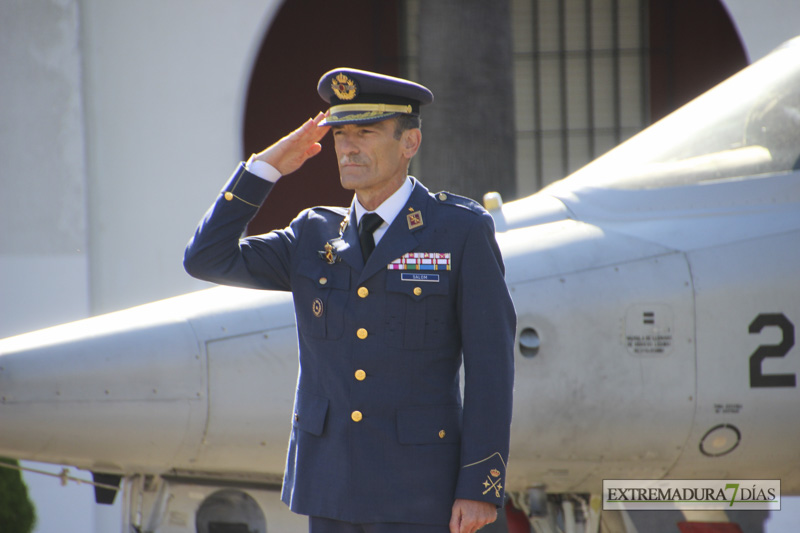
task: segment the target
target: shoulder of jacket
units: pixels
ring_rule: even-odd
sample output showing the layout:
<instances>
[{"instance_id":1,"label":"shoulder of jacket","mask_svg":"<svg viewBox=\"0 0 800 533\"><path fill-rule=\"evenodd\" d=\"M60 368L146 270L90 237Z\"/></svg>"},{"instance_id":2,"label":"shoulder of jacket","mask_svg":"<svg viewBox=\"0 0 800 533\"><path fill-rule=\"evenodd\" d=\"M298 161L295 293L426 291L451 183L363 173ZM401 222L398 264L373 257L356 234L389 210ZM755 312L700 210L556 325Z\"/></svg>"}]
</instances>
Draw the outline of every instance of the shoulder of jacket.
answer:
<instances>
[{"instance_id":1,"label":"shoulder of jacket","mask_svg":"<svg viewBox=\"0 0 800 533\"><path fill-rule=\"evenodd\" d=\"M340 220L348 216L349 216L349 208L332 206L315 206L303 210L298 214L297 218L333 220Z\"/></svg>"},{"instance_id":2,"label":"shoulder of jacket","mask_svg":"<svg viewBox=\"0 0 800 533\"><path fill-rule=\"evenodd\" d=\"M312 208L311 207L311 211L325 211L330 212L339 216L343 216L349 213L349 208L345 207L335 206L317 206Z\"/></svg>"},{"instance_id":3,"label":"shoulder of jacket","mask_svg":"<svg viewBox=\"0 0 800 533\"><path fill-rule=\"evenodd\" d=\"M478 215L489 214L480 203L470 198L457 195L447 191L442 191L431 195L438 204L441 205L457 207L471 212Z\"/></svg>"},{"instance_id":4,"label":"shoulder of jacket","mask_svg":"<svg viewBox=\"0 0 800 533\"><path fill-rule=\"evenodd\" d=\"M321 223L325 225L335 224L340 225L349 215L349 208L330 206L314 206L316 207L305 208L297 214L292 224L317 224Z\"/></svg>"}]
</instances>

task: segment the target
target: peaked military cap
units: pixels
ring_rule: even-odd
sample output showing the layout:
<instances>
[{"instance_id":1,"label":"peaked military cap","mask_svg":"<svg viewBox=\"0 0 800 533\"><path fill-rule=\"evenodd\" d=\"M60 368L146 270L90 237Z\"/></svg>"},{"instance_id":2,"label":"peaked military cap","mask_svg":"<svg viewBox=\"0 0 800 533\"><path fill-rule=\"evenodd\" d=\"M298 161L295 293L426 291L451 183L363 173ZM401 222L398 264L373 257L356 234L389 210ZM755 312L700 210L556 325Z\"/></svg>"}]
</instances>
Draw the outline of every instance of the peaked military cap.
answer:
<instances>
[{"instance_id":1,"label":"peaked military cap","mask_svg":"<svg viewBox=\"0 0 800 533\"><path fill-rule=\"evenodd\" d=\"M320 96L331 105L328 116L320 125L366 124L382 121L402 114L419 115L420 106L433 102L433 95L429 89L412 81L367 71L347 68L338 68L325 73L319 80L317 89Z\"/></svg>"}]
</instances>

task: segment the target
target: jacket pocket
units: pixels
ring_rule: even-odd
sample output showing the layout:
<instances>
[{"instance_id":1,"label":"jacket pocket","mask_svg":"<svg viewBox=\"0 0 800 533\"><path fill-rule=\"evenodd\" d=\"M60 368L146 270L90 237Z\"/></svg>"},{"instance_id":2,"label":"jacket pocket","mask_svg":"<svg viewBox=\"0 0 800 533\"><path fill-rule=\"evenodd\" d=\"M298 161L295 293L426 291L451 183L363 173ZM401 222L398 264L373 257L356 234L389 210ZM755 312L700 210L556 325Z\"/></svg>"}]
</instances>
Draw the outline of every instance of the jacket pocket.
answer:
<instances>
[{"instance_id":1,"label":"jacket pocket","mask_svg":"<svg viewBox=\"0 0 800 533\"><path fill-rule=\"evenodd\" d=\"M344 314L343 309L346 304L350 282L350 270L346 265L338 264L330 265L320 260L307 260L299 262L297 272L300 277L299 283L293 288L295 306L301 333L310 337L320 339L337 339L341 337L344 327Z\"/></svg>"},{"instance_id":2,"label":"jacket pocket","mask_svg":"<svg viewBox=\"0 0 800 533\"><path fill-rule=\"evenodd\" d=\"M402 444L451 444L460 442L461 426L461 406L445 405L447 406L428 406L399 409L397 413L397 425L398 441Z\"/></svg>"},{"instance_id":3,"label":"jacket pocket","mask_svg":"<svg viewBox=\"0 0 800 533\"><path fill-rule=\"evenodd\" d=\"M321 436L323 432L328 410L329 403L328 399L317 395L299 390L296 393L294 414L292 423L294 427L302 430L317 436Z\"/></svg>"},{"instance_id":4,"label":"jacket pocket","mask_svg":"<svg viewBox=\"0 0 800 533\"><path fill-rule=\"evenodd\" d=\"M386 313L386 341L388 345L408 349L428 349L439 348L451 341L454 333L454 313L452 297L449 293L449 271L443 271L431 274L420 274L401 271L389 271L386 280L387 306ZM427 277L427 280L416 280L415 277Z\"/></svg>"}]
</instances>

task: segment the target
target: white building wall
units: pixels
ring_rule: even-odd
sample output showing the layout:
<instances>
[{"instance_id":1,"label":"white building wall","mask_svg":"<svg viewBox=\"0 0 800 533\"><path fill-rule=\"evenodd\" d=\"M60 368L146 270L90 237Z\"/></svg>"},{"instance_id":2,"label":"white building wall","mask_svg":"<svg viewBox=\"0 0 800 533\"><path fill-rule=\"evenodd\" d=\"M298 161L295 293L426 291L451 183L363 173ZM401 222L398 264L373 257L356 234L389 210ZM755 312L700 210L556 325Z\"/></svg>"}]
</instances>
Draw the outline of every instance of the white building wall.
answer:
<instances>
[{"instance_id":1,"label":"white building wall","mask_svg":"<svg viewBox=\"0 0 800 533\"><path fill-rule=\"evenodd\" d=\"M82 7L89 212L89 257L91 277L91 311L97 314L199 289L202 285L188 277L182 269L182 251L196 223L241 155L243 107L252 63L278 3L255 0L224 2L217 0L145 0L134 2L122 0L83 0Z\"/></svg>"},{"instance_id":2,"label":"white building wall","mask_svg":"<svg viewBox=\"0 0 800 533\"><path fill-rule=\"evenodd\" d=\"M748 59L751 63L759 59L784 42L800 34L800 3L796 0L765 0L761 1L745 0L721 0L727 9L739 33L741 39L744 44Z\"/></svg>"},{"instance_id":3,"label":"white building wall","mask_svg":"<svg viewBox=\"0 0 800 533\"><path fill-rule=\"evenodd\" d=\"M76 1L38 3L0 2L0 335L5 336L84 316L88 313L88 277L86 177L81 76L82 53L79 44L79 11Z\"/></svg>"}]
</instances>

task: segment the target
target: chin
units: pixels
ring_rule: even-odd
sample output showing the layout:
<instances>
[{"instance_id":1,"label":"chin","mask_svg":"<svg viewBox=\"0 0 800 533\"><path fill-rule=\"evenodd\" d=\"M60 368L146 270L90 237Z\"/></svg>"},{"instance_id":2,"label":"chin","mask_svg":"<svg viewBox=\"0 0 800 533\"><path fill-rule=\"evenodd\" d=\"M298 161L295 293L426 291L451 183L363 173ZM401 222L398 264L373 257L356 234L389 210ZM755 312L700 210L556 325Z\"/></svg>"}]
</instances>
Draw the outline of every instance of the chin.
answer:
<instances>
[{"instance_id":1,"label":"chin","mask_svg":"<svg viewBox=\"0 0 800 533\"><path fill-rule=\"evenodd\" d=\"M354 176L349 176L340 172L340 182L343 188L347 190L356 190L359 186L361 184L361 180Z\"/></svg>"},{"instance_id":2,"label":"chin","mask_svg":"<svg viewBox=\"0 0 800 533\"><path fill-rule=\"evenodd\" d=\"M355 189L355 185L351 180L344 178L340 178L340 183L342 187L346 190L353 190Z\"/></svg>"}]
</instances>

